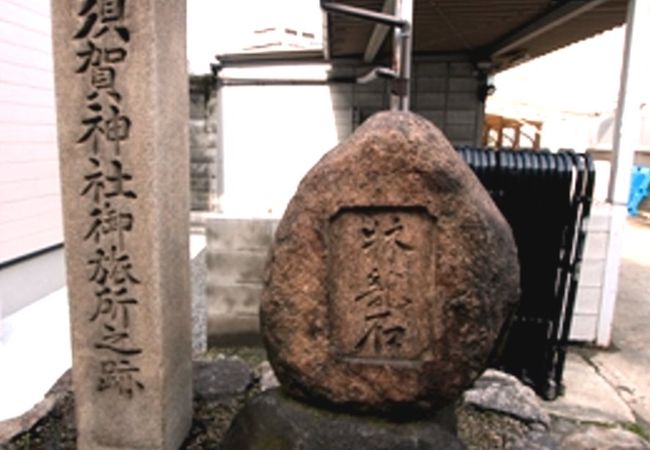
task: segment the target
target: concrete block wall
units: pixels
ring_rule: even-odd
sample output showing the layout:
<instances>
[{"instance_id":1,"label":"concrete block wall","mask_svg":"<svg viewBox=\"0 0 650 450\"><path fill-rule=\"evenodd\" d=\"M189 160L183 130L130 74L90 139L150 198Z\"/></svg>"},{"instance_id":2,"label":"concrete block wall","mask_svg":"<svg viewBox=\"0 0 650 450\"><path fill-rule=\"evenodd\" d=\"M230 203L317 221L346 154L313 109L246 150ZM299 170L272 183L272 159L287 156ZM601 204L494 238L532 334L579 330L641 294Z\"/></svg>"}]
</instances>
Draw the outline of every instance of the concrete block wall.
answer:
<instances>
[{"instance_id":1,"label":"concrete block wall","mask_svg":"<svg viewBox=\"0 0 650 450\"><path fill-rule=\"evenodd\" d=\"M207 286L208 340L210 344L224 344L257 341L259 337L259 304L262 287L265 267L278 220L272 219L243 219L211 218L206 221L208 250L207 261L208 272Z\"/></svg>"},{"instance_id":2,"label":"concrete block wall","mask_svg":"<svg viewBox=\"0 0 650 450\"><path fill-rule=\"evenodd\" d=\"M411 91L411 110L429 119L440 128L454 145L477 145L481 136L484 111L484 104L479 98L478 92L481 81L474 67L470 62L459 60L416 60L413 65ZM344 139L362 122L376 112L390 108L387 82L377 80L366 85L335 84L330 87L335 114L339 139ZM355 77L363 74L369 70L335 65L332 74L335 78Z\"/></svg>"},{"instance_id":3,"label":"concrete block wall","mask_svg":"<svg viewBox=\"0 0 650 450\"><path fill-rule=\"evenodd\" d=\"M278 220L274 219L244 219L210 218L206 221L208 245L207 264L207 294L208 340L210 344L256 343L259 339L259 319L258 312L265 267ZM609 233L609 211L606 205L595 204L588 226L588 232L570 337L573 341L595 342L598 330L602 296L603 273L605 269L606 251Z\"/></svg>"},{"instance_id":4,"label":"concrete block wall","mask_svg":"<svg viewBox=\"0 0 650 450\"><path fill-rule=\"evenodd\" d=\"M264 265L277 221L258 219L229 219L221 217L207 220L208 248L208 274L207 289L209 342L213 344L257 338L259 330L258 306L262 285ZM472 64L457 58L416 60L414 64L411 101L412 110L433 121L455 145L476 145L481 134L484 106L478 97L480 81ZM328 86L336 132L333 142L344 140L366 119L376 112L390 109L388 83L378 80L368 84L333 83ZM211 175L224 174L218 150L211 148L212 128L208 127L207 143L202 150L198 150L204 124L209 124L213 113L201 103L200 89L198 84L192 97L192 121L194 133L192 145L193 208L207 204L198 200L202 194L199 168L203 168L202 164L211 164ZM223 113L231 125L224 125L224 136L230 135L227 148L229 166L224 169L234 177L251 176L233 162L236 156L261 148L268 153L268 147L252 145L249 141L237 138L239 121L245 120L250 126L250 116L245 114L240 117L240 108L233 108L233 103L223 100ZM281 101L269 104L256 97L261 104L247 103L247 107L260 109L272 107L272 112L265 116L266 125L271 121L276 128L291 133L296 115L327 118L331 111L318 112L287 108ZM329 77L335 79L359 77L369 70L335 62ZM303 87L254 86L250 87L223 87L243 97L242 92L262 88L295 96L294 91L307 95ZM211 187L217 195L223 194L223 180L216 180ZM287 167L279 163L274 177L287 177ZM310 135L304 143L305 148L314 147L313 139L324 139ZM272 179L254 180L261 186L266 182L280 183L285 180ZM290 150L283 146L278 150L290 155ZM213 88L205 98L212 102ZM310 89L316 91L324 87L316 86ZM223 212L232 214L226 207Z\"/></svg>"},{"instance_id":5,"label":"concrete block wall","mask_svg":"<svg viewBox=\"0 0 650 450\"><path fill-rule=\"evenodd\" d=\"M430 120L442 130L453 145L478 145L483 123L484 105L478 95L480 80L472 64L463 60L442 62L419 62L415 64L414 69L412 101L412 110L422 115Z\"/></svg>"},{"instance_id":6,"label":"concrete block wall","mask_svg":"<svg viewBox=\"0 0 650 450\"><path fill-rule=\"evenodd\" d=\"M190 109L189 128L190 140L191 200L191 207L193 211L212 211L216 210L218 191L218 175L221 162L217 141L217 97L213 79L210 75L204 76L191 76L189 81L190 99Z\"/></svg>"},{"instance_id":7,"label":"concrete block wall","mask_svg":"<svg viewBox=\"0 0 650 450\"><path fill-rule=\"evenodd\" d=\"M611 208L608 204L600 203L595 203L592 208L591 215L587 227L588 233L580 273L579 284L574 312L574 318L572 323L570 339L577 341L594 342L597 336L603 296L603 284L607 255L607 249L610 232L610 222Z\"/></svg>"}]
</instances>

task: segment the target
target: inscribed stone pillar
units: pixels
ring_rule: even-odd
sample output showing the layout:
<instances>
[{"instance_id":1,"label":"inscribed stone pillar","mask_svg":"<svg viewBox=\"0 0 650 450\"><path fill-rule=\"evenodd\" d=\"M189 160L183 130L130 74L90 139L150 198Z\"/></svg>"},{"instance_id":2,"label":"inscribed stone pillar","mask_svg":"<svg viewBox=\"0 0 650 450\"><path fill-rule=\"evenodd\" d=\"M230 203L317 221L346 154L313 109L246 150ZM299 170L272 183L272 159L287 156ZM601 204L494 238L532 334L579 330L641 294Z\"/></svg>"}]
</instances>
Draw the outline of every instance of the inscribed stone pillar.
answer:
<instances>
[{"instance_id":1,"label":"inscribed stone pillar","mask_svg":"<svg viewBox=\"0 0 650 450\"><path fill-rule=\"evenodd\" d=\"M191 334L188 245L189 196L188 105L186 63L185 2L164 0L52 0L52 5L59 143L65 229L65 242L71 314L74 382L79 449L171 449L180 446L191 424Z\"/></svg>"}]
</instances>

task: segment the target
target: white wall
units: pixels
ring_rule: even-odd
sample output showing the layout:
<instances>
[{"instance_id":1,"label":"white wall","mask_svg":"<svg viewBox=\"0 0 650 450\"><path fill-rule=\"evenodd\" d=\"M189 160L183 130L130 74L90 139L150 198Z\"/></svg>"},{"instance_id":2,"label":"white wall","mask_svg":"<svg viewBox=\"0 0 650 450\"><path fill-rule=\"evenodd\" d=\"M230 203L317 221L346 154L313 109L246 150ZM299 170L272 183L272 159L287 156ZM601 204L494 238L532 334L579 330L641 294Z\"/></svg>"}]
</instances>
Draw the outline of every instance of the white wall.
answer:
<instances>
[{"instance_id":1,"label":"white wall","mask_svg":"<svg viewBox=\"0 0 650 450\"><path fill-rule=\"evenodd\" d=\"M55 244L63 242L60 205L58 162L53 75L53 63L50 30L49 0L0 0L0 263L4 262Z\"/></svg>"},{"instance_id":2,"label":"white wall","mask_svg":"<svg viewBox=\"0 0 650 450\"><path fill-rule=\"evenodd\" d=\"M219 144L223 157L223 194L219 201L220 210L231 217L280 217L303 176L322 156L350 134L356 126L374 113L390 108L386 85L382 80L363 85L344 84L316 85L227 85L219 88L220 125L218 132ZM478 82L471 64L459 58L416 60L413 71L412 110L435 123L454 145L475 145L482 126L483 105L478 98ZM325 82L328 72L335 77L354 77L366 72L363 68L340 65L333 67L319 64L315 65L273 67L227 68L220 72L221 79L245 78L264 79L268 78L314 80Z\"/></svg>"},{"instance_id":3,"label":"white wall","mask_svg":"<svg viewBox=\"0 0 650 450\"><path fill-rule=\"evenodd\" d=\"M587 228L588 232L580 271L580 275L570 339L575 341L594 342L598 333L599 321L602 311L603 278L605 269L607 254L607 248L610 231L610 219L611 211L610 206L604 203L594 202Z\"/></svg>"},{"instance_id":4,"label":"white wall","mask_svg":"<svg viewBox=\"0 0 650 450\"><path fill-rule=\"evenodd\" d=\"M319 160L321 156L337 144L338 138L330 91L327 86L228 86L220 90L220 107L223 108L221 134L224 162L224 194L220 201L220 209L228 215L244 217L280 217L303 176Z\"/></svg>"}]
</instances>

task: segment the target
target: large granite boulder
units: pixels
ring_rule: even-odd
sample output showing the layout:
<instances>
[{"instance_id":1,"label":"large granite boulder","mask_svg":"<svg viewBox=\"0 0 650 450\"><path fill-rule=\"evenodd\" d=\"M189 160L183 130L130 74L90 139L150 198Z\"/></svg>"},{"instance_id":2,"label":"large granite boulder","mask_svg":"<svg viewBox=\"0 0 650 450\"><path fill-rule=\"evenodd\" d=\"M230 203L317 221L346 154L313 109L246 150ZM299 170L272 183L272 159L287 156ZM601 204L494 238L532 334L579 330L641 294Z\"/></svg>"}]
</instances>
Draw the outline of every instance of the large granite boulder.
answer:
<instances>
[{"instance_id":1,"label":"large granite boulder","mask_svg":"<svg viewBox=\"0 0 650 450\"><path fill-rule=\"evenodd\" d=\"M411 113L393 112L374 115L349 138L330 152L305 176L288 207L276 233L261 306L262 333L274 371L285 389L294 395L377 411L411 406L440 407L457 398L485 369L519 297L519 271L512 231L481 184L437 128L421 117Z\"/></svg>"}]
</instances>

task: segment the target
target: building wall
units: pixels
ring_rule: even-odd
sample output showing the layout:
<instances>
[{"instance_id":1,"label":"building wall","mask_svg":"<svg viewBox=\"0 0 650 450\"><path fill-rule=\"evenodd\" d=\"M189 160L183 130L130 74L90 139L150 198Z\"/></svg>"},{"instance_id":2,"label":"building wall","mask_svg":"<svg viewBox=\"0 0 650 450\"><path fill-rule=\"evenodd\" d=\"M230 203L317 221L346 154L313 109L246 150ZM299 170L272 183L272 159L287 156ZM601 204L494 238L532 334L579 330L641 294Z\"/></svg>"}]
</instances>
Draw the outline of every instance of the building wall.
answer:
<instances>
[{"instance_id":1,"label":"building wall","mask_svg":"<svg viewBox=\"0 0 650 450\"><path fill-rule=\"evenodd\" d=\"M379 81L364 85L340 82L316 85L298 85L263 83L260 79L276 72L257 69L237 73L239 77L259 78L247 85L222 85L218 90L221 113L218 139L223 153L223 162L216 175L223 178L223 194L218 205L224 214L207 220L208 252L208 270L207 291L209 340L213 343L229 342L234 339L257 339L259 331L258 309L265 263L277 220L301 179L323 154L352 133L355 128L374 113L389 109L389 96L387 83ZM483 105L478 96L479 82L472 65L461 60L416 61L413 73L411 109L436 123L455 145L476 145L481 134ZM366 70L337 64L329 70L329 79L352 79L363 74ZM299 72L292 69L281 76L295 76ZM229 79L223 73L221 82Z\"/></svg>"},{"instance_id":2,"label":"building wall","mask_svg":"<svg viewBox=\"0 0 650 450\"><path fill-rule=\"evenodd\" d=\"M11 315L26 306L65 286L66 282L66 273L63 248L57 248L34 257L14 263L6 267L0 269L0 320L4 317Z\"/></svg>"},{"instance_id":3,"label":"building wall","mask_svg":"<svg viewBox=\"0 0 650 450\"><path fill-rule=\"evenodd\" d=\"M207 307L207 330L209 342L213 344L224 344L246 341L259 342L259 304L264 282L264 271L278 221L269 219L230 219L213 217L206 220L207 242L207 272L206 285Z\"/></svg>"},{"instance_id":4,"label":"building wall","mask_svg":"<svg viewBox=\"0 0 650 450\"><path fill-rule=\"evenodd\" d=\"M0 0L0 264L62 242L62 227L55 112L53 64L50 30L49 0L14 1Z\"/></svg>"},{"instance_id":5,"label":"building wall","mask_svg":"<svg viewBox=\"0 0 650 450\"><path fill-rule=\"evenodd\" d=\"M587 237L580 272L579 283L570 336L571 340L595 343L598 335L601 316L605 308L603 290L603 284L607 260L607 249L611 231L610 226L611 208L608 204L594 202L587 228Z\"/></svg>"},{"instance_id":6,"label":"building wall","mask_svg":"<svg viewBox=\"0 0 650 450\"><path fill-rule=\"evenodd\" d=\"M479 89L481 81L475 72L473 65L467 62L457 61L449 62L426 62L415 65L415 93L413 97L413 110L421 114L439 126L453 145L479 145L483 125L484 103L479 98Z\"/></svg>"},{"instance_id":7,"label":"building wall","mask_svg":"<svg viewBox=\"0 0 650 450\"><path fill-rule=\"evenodd\" d=\"M220 163L219 152L217 146L217 97L212 76L190 76L189 84L190 100L190 119L189 117L191 188L191 210L196 211L213 211L216 207L216 197L219 190L217 184L218 180L217 174Z\"/></svg>"},{"instance_id":8,"label":"building wall","mask_svg":"<svg viewBox=\"0 0 650 450\"><path fill-rule=\"evenodd\" d=\"M307 70L303 67L285 68L284 72L264 67L237 70L237 78L256 79L247 84L233 83L232 69L222 71L218 94L221 111L219 135L220 149L223 155L223 165L218 171L217 177L223 180L223 192L220 192L219 209L229 215L240 217L279 217L293 194L301 178L324 154L352 133L355 128L374 113L389 109L389 93L387 83L381 79L361 86L350 81L365 73L369 69L337 63L332 68L322 69L320 84L313 84L263 81L271 77L293 78ZM476 145L482 129L483 105L478 96L480 81L472 64L459 58L416 60L413 70L411 109L434 122L455 145ZM324 83L326 73L329 79L339 81Z\"/></svg>"},{"instance_id":9,"label":"building wall","mask_svg":"<svg viewBox=\"0 0 650 450\"><path fill-rule=\"evenodd\" d=\"M450 60L421 60L414 63L411 88L411 110L427 118L440 128L454 145L475 145L479 143L478 139L482 126L484 104L479 100L478 93L480 81L472 64L461 59ZM363 85L332 85L330 89L337 118L339 137L343 138L349 134L362 122L372 114L390 108L388 89L384 82L378 81ZM336 77L359 76L365 73L368 69L354 69L334 66L332 75Z\"/></svg>"},{"instance_id":10,"label":"building wall","mask_svg":"<svg viewBox=\"0 0 650 450\"><path fill-rule=\"evenodd\" d=\"M388 108L389 97L385 83L377 82L368 85L336 84L328 86L240 86L223 88L224 101L224 153L226 188L246 190L239 200L260 206L259 196L266 200L279 193L289 198L302 175L330 148L353 132L354 128L374 113ZM257 310L262 283L262 270L271 231L276 222L257 219L233 220L221 218L210 220L208 227L209 255L208 307L210 336L217 341L234 334L255 334L257 330ZM460 61L431 61L417 63L414 68L412 109L435 123L455 145L477 145L483 118L483 105L477 96L480 82L470 64ZM608 235L606 211L596 205L592 212L571 333L571 340L594 342L601 312L602 274L604 267L604 253ZM249 210L233 208L226 204L225 212L240 217L258 217L264 214L262 208ZM336 77L351 77L360 75L360 70L336 66L332 75ZM228 241L249 243L241 247ZM253 249L250 240L258 243ZM281 211L271 215L278 217Z\"/></svg>"},{"instance_id":11,"label":"building wall","mask_svg":"<svg viewBox=\"0 0 650 450\"><path fill-rule=\"evenodd\" d=\"M270 248L278 221L274 219L234 219L212 216L206 223L208 245L207 250L207 274L206 289L208 324L207 329L209 341L214 344L226 344L245 341L255 342L259 340L259 305ZM571 328L570 340L594 343L598 332L599 322L602 313L603 275L605 268L607 243L609 236L609 209L601 204L595 204L588 228L588 234Z\"/></svg>"}]
</instances>

